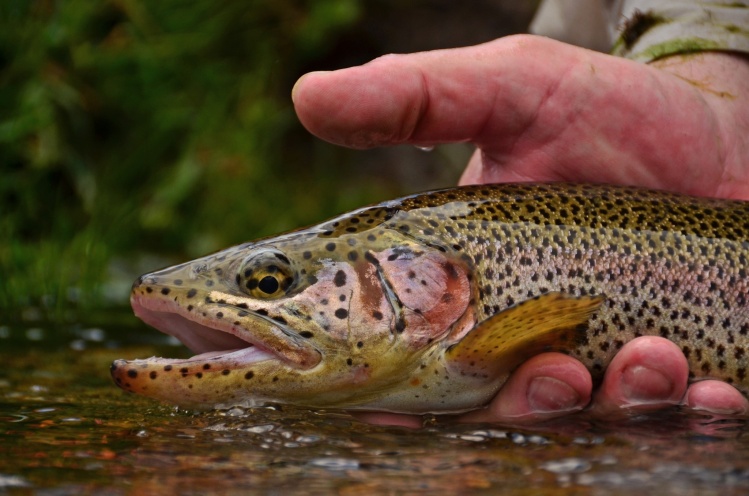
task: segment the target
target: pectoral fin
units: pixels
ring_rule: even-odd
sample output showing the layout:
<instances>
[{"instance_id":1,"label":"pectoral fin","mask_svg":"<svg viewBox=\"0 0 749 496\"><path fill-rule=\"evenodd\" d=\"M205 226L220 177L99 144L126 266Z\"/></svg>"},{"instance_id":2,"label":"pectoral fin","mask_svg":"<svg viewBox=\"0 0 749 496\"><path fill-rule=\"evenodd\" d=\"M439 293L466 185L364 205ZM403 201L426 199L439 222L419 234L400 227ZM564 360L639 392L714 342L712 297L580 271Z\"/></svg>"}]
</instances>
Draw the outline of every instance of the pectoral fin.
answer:
<instances>
[{"instance_id":1,"label":"pectoral fin","mask_svg":"<svg viewBox=\"0 0 749 496\"><path fill-rule=\"evenodd\" d=\"M590 316L598 309L604 300L604 297L574 297L559 293L549 293L526 301L503 311L481 322L447 350L445 357L447 361L463 374L486 378L498 377L508 373L530 357L546 351L571 349L579 344L585 333Z\"/></svg>"}]
</instances>

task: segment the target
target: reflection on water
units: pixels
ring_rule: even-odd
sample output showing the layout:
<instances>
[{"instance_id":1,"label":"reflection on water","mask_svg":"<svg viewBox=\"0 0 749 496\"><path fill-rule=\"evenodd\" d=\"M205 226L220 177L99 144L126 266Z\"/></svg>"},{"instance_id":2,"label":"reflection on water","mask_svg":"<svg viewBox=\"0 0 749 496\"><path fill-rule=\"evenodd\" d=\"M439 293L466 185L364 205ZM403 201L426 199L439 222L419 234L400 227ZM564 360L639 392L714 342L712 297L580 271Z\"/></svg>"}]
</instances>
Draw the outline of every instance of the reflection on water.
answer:
<instances>
[{"instance_id":1,"label":"reflection on water","mask_svg":"<svg viewBox=\"0 0 749 496\"><path fill-rule=\"evenodd\" d=\"M108 366L113 358L176 353L168 343L143 344L143 335L129 330L43 332L44 340L35 340L22 330L5 328L0 344L0 494L206 494L246 494L250 491L272 494L357 494L435 492L457 494L536 493L630 493L634 490L665 494L742 494L749 490L749 442L744 421L711 419L676 413L665 416L636 418L618 425L592 425L581 418L525 430L493 425L454 425L437 418L419 430L364 425L343 413L274 406L199 413L181 411L124 393L109 383Z\"/></svg>"}]
</instances>

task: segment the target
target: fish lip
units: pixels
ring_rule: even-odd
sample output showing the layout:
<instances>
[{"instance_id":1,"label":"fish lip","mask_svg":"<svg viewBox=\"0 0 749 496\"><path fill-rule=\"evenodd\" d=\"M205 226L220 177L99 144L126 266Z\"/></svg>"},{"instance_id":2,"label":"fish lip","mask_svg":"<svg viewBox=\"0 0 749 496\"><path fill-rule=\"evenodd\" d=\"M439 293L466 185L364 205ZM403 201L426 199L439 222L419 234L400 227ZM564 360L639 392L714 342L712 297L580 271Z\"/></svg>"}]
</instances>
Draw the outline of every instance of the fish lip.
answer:
<instances>
[{"instance_id":1,"label":"fish lip","mask_svg":"<svg viewBox=\"0 0 749 496\"><path fill-rule=\"evenodd\" d=\"M189 311L175 302L168 299L153 299L133 292L130 299L134 314L143 321L161 332L174 337L197 355L183 360L193 362L201 359L201 355L212 353L211 359L236 352L240 348L256 347L259 351L272 356L276 360L294 368L309 368L287 357L253 335L252 330L240 325L234 324L228 321L213 320L199 312ZM232 340L234 344L240 346L229 346L224 349L213 346L209 349L200 347L205 345L205 334L209 334L213 337L218 336L220 341ZM271 323L288 335L288 331L279 323L274 322L257 315L252 311L230 305L222 305L247 311L250 315ZM197 332L201 334L197 342L191 332ZM229 338L216 332L226 334Z\"/></svg>"}]
</instances>

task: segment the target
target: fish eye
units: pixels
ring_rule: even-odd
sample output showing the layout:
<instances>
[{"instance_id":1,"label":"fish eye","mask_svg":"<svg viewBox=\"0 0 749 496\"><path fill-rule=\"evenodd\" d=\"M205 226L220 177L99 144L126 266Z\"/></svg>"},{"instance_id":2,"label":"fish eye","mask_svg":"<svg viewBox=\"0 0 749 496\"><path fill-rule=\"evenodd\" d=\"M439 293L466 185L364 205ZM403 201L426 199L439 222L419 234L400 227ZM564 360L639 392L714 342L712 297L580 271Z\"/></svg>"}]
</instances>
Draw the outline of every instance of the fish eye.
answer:
<instances>
[{"instance_id":1,"label":"fish eye","mask_svg":"<svg viewBox=\"0 0 749 496\"><path fill-rule=\"evenodd\" d=\"M269 275L264 277L259 281L258 285L258 289L262 292L271 295L278 291L280 284L279 280L274 276Z\"/></svg>"},{"instance_id":2,"label":"fish eye","mask_svg":"<svg viewBox=\"0 0 749 496\"><path fill-rule=\"evenodd\" d=\"M274 250L267 250L253 255L244 261L236 277L236 281L242 291L255 298L268 299L280 297L286 294L293 285L294 281L294 275L287 257L281 253Z\"/></svg>"}]
</instances>

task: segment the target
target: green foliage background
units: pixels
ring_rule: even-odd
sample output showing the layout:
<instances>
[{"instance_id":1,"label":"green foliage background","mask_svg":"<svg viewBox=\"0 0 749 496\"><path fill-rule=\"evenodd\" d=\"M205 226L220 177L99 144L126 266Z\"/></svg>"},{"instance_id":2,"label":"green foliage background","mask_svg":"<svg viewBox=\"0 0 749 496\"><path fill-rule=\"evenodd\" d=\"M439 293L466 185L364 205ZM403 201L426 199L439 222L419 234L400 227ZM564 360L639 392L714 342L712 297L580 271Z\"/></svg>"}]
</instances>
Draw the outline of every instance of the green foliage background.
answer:
<instances>
[{"instance_id":1,"label":"green foliage background","mask_svg":"<svg viewBox=\"0 0 749 496\"><path fill-rule=\"evenodd\" d=\"M337 149L311 138L296 121L289 95L295 79L308 70L361 63L378 54L377 42L359 43L368 37L357 31L371 11L398 16L391 10L425 2L365 2L358 0L102 0L32 1L6 0L0 3L0 308L4 320L13 320L30 306L55 319L74 308L86 311L106 305L106 286L119 262L130 279L136 275L143 253L170 254L177 259L193 257L235 243L317 221L336 212L408 191L393 166L381 170L376 166L352 171L353 153ZM444 186L455 180L454 171L431 182ZM127 290L117 297L126 302Z\"/></svg>"}]
</instances>

